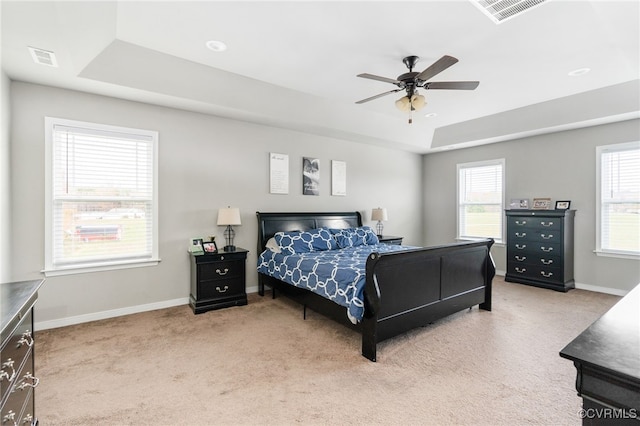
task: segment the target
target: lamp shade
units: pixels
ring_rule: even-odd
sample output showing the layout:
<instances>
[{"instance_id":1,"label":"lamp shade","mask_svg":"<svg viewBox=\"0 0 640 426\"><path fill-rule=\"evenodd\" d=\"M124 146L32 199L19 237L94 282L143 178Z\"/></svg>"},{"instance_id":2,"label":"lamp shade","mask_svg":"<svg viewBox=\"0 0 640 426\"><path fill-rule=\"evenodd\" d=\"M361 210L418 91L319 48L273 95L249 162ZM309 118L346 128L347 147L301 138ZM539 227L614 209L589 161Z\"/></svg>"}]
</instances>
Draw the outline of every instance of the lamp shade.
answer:
<instances>
[{"instance_id":1,"label":"lamp shade","mask_svg":"<svg viewBox=\"0 0 640 426\"><path fill-rule=\"evenodd\" d=\"M388 220L387 209L385 208L373 208L372 211L371 216L371 220L380 221L384 221Z\"/></svg>"},{"instance_id":2,"label":"lamp shade","mask_svg":"<svg viewBox=\"0 0 640 426\"><path fill-rule=\"evenodd\" d=\"M239 208L233 208L230 207L226 208L222 208L218 210L218 214L217 225L241 225L241 220L240 215Z\"/></svg>"}]
</instances>

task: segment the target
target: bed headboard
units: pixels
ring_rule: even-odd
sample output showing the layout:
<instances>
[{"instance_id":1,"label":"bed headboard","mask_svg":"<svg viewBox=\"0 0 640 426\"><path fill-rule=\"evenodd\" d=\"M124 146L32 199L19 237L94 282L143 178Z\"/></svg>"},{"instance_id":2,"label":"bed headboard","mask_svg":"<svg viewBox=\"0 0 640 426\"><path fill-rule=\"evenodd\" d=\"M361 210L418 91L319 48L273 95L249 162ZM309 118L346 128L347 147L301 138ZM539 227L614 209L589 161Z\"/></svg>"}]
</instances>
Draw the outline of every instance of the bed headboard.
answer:
<instances>
[{"instance_id":1,"label":"bed headboard","mask_svg":"<svg viewBox=\"0 0 640 426\"><path fill-rule=\"evenodd\" d=\"M279 213L268 213L256 212L258 223L258 254L264 252L267 241L277 232L282 231L306 231L312 229L323 227L336 228L346 228L362 226L361 214L357 211L353 212L319 213L291 213L287 212Z\"/></svg>"}]
</instances>

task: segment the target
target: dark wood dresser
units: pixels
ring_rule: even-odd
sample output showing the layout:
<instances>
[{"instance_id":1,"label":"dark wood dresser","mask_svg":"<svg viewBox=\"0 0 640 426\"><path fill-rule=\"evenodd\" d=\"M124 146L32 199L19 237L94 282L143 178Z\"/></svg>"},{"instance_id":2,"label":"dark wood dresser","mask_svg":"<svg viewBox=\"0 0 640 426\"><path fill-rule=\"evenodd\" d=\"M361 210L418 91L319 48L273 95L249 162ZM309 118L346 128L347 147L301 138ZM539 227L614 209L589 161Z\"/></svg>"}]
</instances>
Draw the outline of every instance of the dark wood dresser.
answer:
<instances>
[{"instance_id":1,"label":"dark wood dresser","mask_svg":"<svg viewBox=\"0 0 640 426\"><path fill-rule=\"evenodd\" d=\"M1 326L0 369L0 422L1 426L14 425L37 425L38 421L35 414L35 388L39 382L34 370L34 355L33 308L37 299L37 291L45 280L33 280L0 284Z\"/></svg>"},{"instance_id":2,"label":"dark wood dresser","mask_svg":"<svg viewBox=\"0 0 640 426\"><path fill-rule=\"evenodd\" d=\"M584 425L614 425L627 424L635 426L640 425L640 284L559 352L560 356L573 361L577 371L577 376L575 385L579 396L583 398L583 408L579 413Z\"/></svg>"},{"instance_id":3,"label":"dark wood dresser","mask_svg":"<svg viewBox=\"0 0 640 426\"><path fill-rule=\"evenodd\" d=\"M521 283L565 292L575 287L574 274L574 224L575 210L506 210L507 222L507 270L505 276L505 281Z\"/></svg>"},{"instance_id":4,"label":"dark wood dresser","mask_svg":"<svg viewBox=\"0 0 640 426\"><path fill-rule=\"evenodd\" d=\"M210 310L247 304L245 263L248 251L239 247L235 251L231 252L220 251L216 253L195 256L191 255L191 286L190 305L195 315Z\"/></svg>"}]
</instances>

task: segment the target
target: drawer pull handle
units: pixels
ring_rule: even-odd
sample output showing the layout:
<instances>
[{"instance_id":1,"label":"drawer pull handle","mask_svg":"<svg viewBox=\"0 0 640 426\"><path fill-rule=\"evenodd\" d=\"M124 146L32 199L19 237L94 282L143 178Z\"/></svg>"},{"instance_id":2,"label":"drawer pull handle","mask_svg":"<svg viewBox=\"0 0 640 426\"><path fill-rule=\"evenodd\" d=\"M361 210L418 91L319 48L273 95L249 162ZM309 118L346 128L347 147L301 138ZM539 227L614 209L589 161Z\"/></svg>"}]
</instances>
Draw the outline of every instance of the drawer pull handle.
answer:
<instances>
[{"instance_id":1,"label":"drawer pull handle","mask_svg":"<svg viewBox=\"0 0 640 426\"><path fill-rule=\"evenodd\" d=\"M2 364L2 369L0 372L0 382L6 378L9 382L13 381L16 375L16 372L14 366L14 361L10 358ZM5 369L9 367L12 371L11 375L9 375Z\"/></svg>"},{"instance_id":2,"label":"drawer pull handle","mask_svg":"<svg viewBox=\"0 0 640 426\"><path fill-rule=\"evenodd\" d=\"M216 273L221 276L222 276L226 275L229 271L229 269L227 268L225 268L224 271L219 270L221 269L216 269Z\"/></svg>"},{"instance_id":3,"label":"drawer pull handle","mask_svg":"<svg viewBox=\"0 0 640 426\"><path fill-rule=\"evenodd\" d=\"M541 262L545 265L550 265L554 262L553 261L552 259L548 260L544 259L540 259Z\"/></svg>"},{"instance_id":4,"label":"drawer pull handle","mask_svg":"<svg viewBox=\"0 0 640 426\"><path fill-rule=\"evenodd\" d=\"M551 277L554 274L550 272L548 273L544 272L546 271L541 271L541 275L542 275L547 278Z\"/></svg>"},{"instance_id":5,"label":"drawer pull handle","mask_svg":"<svg viewBox=\"0 0 640 426\"><path fill-rule=\"evenodd\" d=\"M30 331L28 330L23 333L21 338L17 343L17 348L19 348L24 344L25 344L29 347L33 346L34 341L33 337Z\"/></svg>"},{"instance_id":6,"label":"drawer pull handle","mask_svg":"<svg viewBox=\"0 0 640 426\"><path fill-rule=\"evenodd\" d=\"M549 239L553 238L553 234L541 234L541 237L544 239Z\"/></svg>"},{"instance_id":7,"label":"drawer pull handle","mask_svg":"<svg viewBox=\"0 0 640 426\"><path fill-rule=\"evenodd\" d=\"M36 388L39 384L39 378L38 378L34 376L29 372L28 372L23 376L21 384L15 387L19 390L25 390L23 389L29 387ZM26 382L31 380L31 383Z\"/></svg>"},{"instance_id":8,"label":"drawer pull handle","mask_svg":"<svg viewBox=\"0 0 640 426\"><path fill-rule=\"evenodd\" d=\"M526 260L526 256L517 256L516 254L515 258L516 260L521 262L525 260Z\"/></svg>"},{"instance_id":9,"label":"drawer pull handle","mask_svg":"<svg viewBox=\"0 0 640 426\"><path fill-rule=\"evenodd\" d=\"M553 247L548 247L548 248L543 246L542 245L541 250L545 252L549 252L553 251Z\"/></svg>"},{"instance_id":10,"label":"drawer pull handle","mask_svg":"<svg viewBox=\"0 0 640 426\"><path fill-rule=\"evenodd\" d=\"M515 236L521 238L526 237L526 233L521 233L517 232L516 231Z\"/></svg>"},{"instance_id":11,"label":"drawer pull handle","mask_svg":"<svg viewBox=\"0 0 640 426\"><path fill-rule=\"evenodd\" d=\"M15 424L15 418L16 414L13 410L9 410L7 414L3 416L2 420L2 424L4 424L7 422L13 421L14 426Z\"/></svg>"},{"instance_id":12,"label":"drawer pull handle","mask_svg":"<svg viewBox=\"0 0 640 426\"><path fill-rule=\"evenodd\" d=\"M221 293L225 293L228 289L228 285L227 287L225 284L224 289L221 289L218 285L216 288L217 291Z\"/></svg>"},{"instance_id":13,"label":"drawer pull handle","mask_svg":"<svg viewBox=\"0 0 640 426\"><path fill-rule=\"evenodd\" d=\"M515 246L516 248L521 250L525 248L526 248L526 244L520 245L521 244L516 244Z\"/></svg>"},{"instance_id":14,"label":"drawer pull handle","mask_svg":"<svg viewBox=\"0 0 640 426\"><path fill-rule=\"evenodd\" d=\"M547 227L549 227L553 225L555 223L551 221L552 222L543 222L545 221L541 222L541 225Z\"/></svg>"},{"instance_id":15,"label":"drawer pull handle","mask_svg":"<svg viewBox=\"0 0 640 426\"><path fill-rule=\"evenodd\" d=\"M522 225L520 226L526 225L527 221L526 223L526 220L521 220L523 221L517 220L514 222L518 225Z\"/></svg>"},{"instance_id":16,"label":"drawer pull handle","mask_svg":"<svg viewBox=\"0 0 640 426\"><path fill-rule=\"evenodd\" d=\"M515 268L516 272L521 273L522 273L526 272L526 268L521 268L517 267Z\"/></svg>"}]
</instances>

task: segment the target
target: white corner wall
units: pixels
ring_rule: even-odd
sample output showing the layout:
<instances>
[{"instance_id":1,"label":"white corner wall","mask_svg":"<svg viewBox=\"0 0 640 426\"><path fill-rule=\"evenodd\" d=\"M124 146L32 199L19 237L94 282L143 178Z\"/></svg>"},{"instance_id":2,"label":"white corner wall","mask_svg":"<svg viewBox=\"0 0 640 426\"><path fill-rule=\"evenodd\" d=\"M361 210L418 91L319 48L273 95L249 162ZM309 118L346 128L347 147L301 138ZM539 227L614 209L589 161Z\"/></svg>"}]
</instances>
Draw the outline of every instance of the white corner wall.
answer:
<instances>
[{"instance_id":1,"label":"white corner wall","mask_svg":"<svg viewBox=\"0 0 640 426\"><path fill-rule=\"evenodd\" d=\"M11 273L10 269L12 253L10 249L11 231L11 202L10 171L11 167L10 158L10 81L4 71L0 71L0 178L0 282L5 282L10 281Z\"/></svg>"},{"instance_id":2,"label":"white corner wall","mask_svg":"<svg viewBox=\"0 0 640 426\"><path fill-rule=\"evenodd\" d=\"M187 302L189 294L189 258L187 247L189 238L214 234L222 240L223 227L216 227L217 208L229 205L239 207L242 215L242 225L236 228L236 245L250 250L247 262L247 288L254 291L257 287L256 259L257 231L256 211L361 211L365 224L374 225L369 219L371 208L380 206L389 209L389 221L385 223L385 233L404 236L407 244L422 245L422 159L420 155L271 127L224 119L213 116L27 83L13 82L11 86L11 153L12 229L11 250L16 253L11 264L13 280L41 278L44 258L44 117L49 116L159 131L159 221L161 262L159 266L48 278L40 291L35 320L41 328L80 322ZM286 195L269 195L269 152L289 154L290 163L290 193ZM302 196L302 156L319 157L321 164L320 196ZM347 197L330 196L330 160L341 160L347 163Z\"/></svg>"},{"instance_id":3,"label":"white corner wall","mask_svg":"<svg viewBox=\"0 0 640 426\"><path fill-rule=\"evenodd\" d=\"M460 150L425 155L423 159L423 174L425 219L423 224L424 240L427 245L449 241L456 236L456 164L461 163L501 158L506 159L506 201L515 198L549 197L553 200L571 200L571 208L576 210L575 223L575 256L574 273L577 287L616 294L624 294L640 283L640 260L600 257L595 255L596 160L596 146L640 140L640 120L635 119L616 123L548 134ZM496 245L492 251L498 270L506 271L506 252L504 246Z\"/></svg>"}]
</instances>

